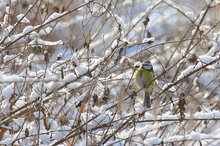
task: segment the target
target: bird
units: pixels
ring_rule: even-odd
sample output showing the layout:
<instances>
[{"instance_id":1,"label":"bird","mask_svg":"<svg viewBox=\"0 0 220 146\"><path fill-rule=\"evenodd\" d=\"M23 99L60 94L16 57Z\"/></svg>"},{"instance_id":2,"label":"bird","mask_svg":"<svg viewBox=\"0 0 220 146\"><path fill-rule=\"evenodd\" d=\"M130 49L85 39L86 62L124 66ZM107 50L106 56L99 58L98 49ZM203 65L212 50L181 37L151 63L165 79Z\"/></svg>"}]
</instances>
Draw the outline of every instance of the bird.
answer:
<instances>
[{"instance_id":1,"label":"bird","mask_svg":"<svg viewBox=\"0 0 220 146\"><path fill-rule=\"evenodd\" d=\"M136 71L134 77L134 82L138 88L143 89L145 94L144 97L144 107L150 108L151 106L151 102L150 95L152 94L153 90L156 86L155 75L151 61L147 60L146 59Z\"/></svg>"}]
</instances>

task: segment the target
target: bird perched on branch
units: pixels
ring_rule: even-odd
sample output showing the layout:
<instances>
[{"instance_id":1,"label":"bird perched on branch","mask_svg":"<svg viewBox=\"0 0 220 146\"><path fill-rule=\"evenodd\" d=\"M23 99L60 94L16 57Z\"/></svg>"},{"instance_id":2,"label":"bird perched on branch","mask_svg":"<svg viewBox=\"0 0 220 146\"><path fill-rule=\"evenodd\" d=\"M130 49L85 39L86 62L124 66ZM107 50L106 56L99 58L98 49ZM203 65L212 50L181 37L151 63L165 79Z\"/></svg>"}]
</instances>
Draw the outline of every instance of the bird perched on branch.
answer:
<instances>
[{"instance_id":1,"label":"bird perched on branch","mask_svg":"<svg viewBox=\"0 0 220 146\"><path fill-rule=\"evenodd\" d=\"M134 77L134 81L136 85L137 86L141 89L143 89L145 93L144 102L144 107L150 108L151 106L151 101L150 96L154 88L156 87L155 76L154 72L153 67L150 61L146 60L148 61L144 61L142 64L137 70Z\"/></svg>"}]
</instances>

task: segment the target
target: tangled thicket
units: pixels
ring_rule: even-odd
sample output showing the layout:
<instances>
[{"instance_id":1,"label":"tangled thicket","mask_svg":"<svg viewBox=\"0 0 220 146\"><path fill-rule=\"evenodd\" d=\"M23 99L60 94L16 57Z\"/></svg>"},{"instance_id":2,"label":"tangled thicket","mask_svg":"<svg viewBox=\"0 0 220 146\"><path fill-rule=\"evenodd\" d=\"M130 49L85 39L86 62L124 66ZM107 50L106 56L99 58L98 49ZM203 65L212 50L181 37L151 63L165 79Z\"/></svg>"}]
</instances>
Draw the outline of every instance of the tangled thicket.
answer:
<instances>
[{"instance_id":1,"label":"tangled thicket","mask_svg":"<svg viewBox=\"0 0 220 146\"><path fill-rule=\"evenodd\" d=\"M33 0L27 1L9 0L5 2L0 2L1 35L0 42L0 130L0 145L7 145L112 145L154 145L158 144L165 145L220 145L220 139L220 101L220 20L219 12L220 8L218 0L188 1L157 0L153 1L145 0L128 0L124 1L116 0ZM151 60L155 70L157 86L152 95L152 108L148 109L143 108L142 91L133 85L133 76L137 65L145 60Z\"/></svg>"}]
</instances>

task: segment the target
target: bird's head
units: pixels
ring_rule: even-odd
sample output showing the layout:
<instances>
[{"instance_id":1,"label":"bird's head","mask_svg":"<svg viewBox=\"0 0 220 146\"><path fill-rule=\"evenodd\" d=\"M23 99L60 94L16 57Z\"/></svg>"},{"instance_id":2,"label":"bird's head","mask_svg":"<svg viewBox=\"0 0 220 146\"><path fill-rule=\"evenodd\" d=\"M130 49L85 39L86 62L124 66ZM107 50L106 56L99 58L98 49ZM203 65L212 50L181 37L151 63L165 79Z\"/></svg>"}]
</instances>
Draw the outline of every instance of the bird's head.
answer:
<instances>
[{"instance_id":1,"label":"bird's head","mask_svg":"<svg viewBox=\"0 0 220 146\"><path fill-rule=\"evenodd\" d=\"M142 69L150 71L153 70L153 67L150 61L148 60L147 60L143 62L141 67Z\"/></svg>"}]
</instances>

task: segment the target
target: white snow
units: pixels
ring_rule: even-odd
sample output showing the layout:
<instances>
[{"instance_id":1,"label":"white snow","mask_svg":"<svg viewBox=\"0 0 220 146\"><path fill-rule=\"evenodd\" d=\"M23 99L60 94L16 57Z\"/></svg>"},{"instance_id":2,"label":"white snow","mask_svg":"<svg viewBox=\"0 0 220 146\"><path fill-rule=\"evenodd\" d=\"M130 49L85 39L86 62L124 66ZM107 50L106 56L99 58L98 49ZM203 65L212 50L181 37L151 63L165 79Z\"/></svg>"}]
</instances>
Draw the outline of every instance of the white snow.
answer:
<instances>
[{"instance_id":1,"label":"white snow","mask_svg":"<svg viewBox=\"0 0 220 146\"><path fill-rule=\"evenodd\" d=\"M5 63L6 62L7 62L12 60L16 58L16 55L5 55L3 59Z\"/></svg>"},{"instance_id":2,"label":"white snow","mask_svg":"<svg viewBox=\"0 0 220 146\"><path fill-rule=\"evenodd\" d=\"M214 114L214 118L220 118L220 112L218 111L214 111L213 114Z\"/></svg>"},{"instance_id":3,"label":"white snow","mask_svg":"<svg viewBox=\"0 0 220 146\"><path fill-rule=\"evenodd\" d=\"M152 131L153 130L161 127L162 125L161 124L153 125L149 124L145 124L145 125L137 127L134 132L134 135L142 134L148 132Z\"/></svg>"},{"instance_id":4,"label":"white snow","mask_svg":"<svg viewBox=\"0 0 220 146\"><path fill-rule=\"evenodd\" d=\"M11 32L12 31L14 27L11 25L9 25L6 29L7 32Z\"/></svg>"},{"instance_id":5,"label":"white snow","mask_svg":"<svg viewBox=\"0 0 220 146\"><path fill-rule=\"evenodd\" d=\"M183 78L191 73L195 70L195 65L192 65L188 66L185 70L181 72L179 76L178 75L177 80L179 80Z\"/></svg>"},{"instance_id":6,"label":"white snow","mask_svg":"<svg viewBox=\"0 0 220 146\"><path fill-rule=\"evenodd\" d=\"M148 112L145 112L144 116L146 120L154 120L155 118L156 117L152 114Z\"/></svg>"},{"instance_id":7,"label":"white snow","mask_svg":"<svg viewBox=\"0 0 220 146\"><path fill-rule=\"evenodd\" d=\"M6 27L8 24L9 18L8 14L5 14L3 22L3 23Z\"/></svg>"},{"instance_id":8,"label":"white snow","mask_svg":"<svg viewBox=\"0 0 220 146\"><path fill-rule=\"evenodd\" d=\"M142 63L138 61L138 63L137 61L134 65L134 67L140 67Z\"/></svg>"},{"instance_id":9,"label":"white snow","mask_svg":"<svg viewBox=\"0 0 220 146\"><path fill-rule=\"evenodd\" d=\"M79 62L75 55L73 55L72 54L71 59L78 67L79 63Z\"/></svg>"},{"instance_id":10,"label":"white snow","mask_svg":"<svg viewBox=\"0 0 220 146\"><path fill-rule=\"evenodd\" d=\"M34 28L34 27L30 25L28 26L26 26L23 30L23 34L27 34L35 29Z\"/></svg>"},{"instance_id":11,"label":"white snow","mask_svg":"<svg viewBox=\"0 0 220 146\"><path fill-rule=\"evenodd\" d=\"M20 42L24 42L24 40L25 40L23 36L25 34L21 33L20 34L16 34L9 37L11 39L8 41L13 42L15 41L17 42L16 43ZM18 40L19 38L19 41L17 41L15 40ZM7 41L6 40L6 42L7 42Z\"/></svg>"},{"instance_id":12,"label":"white snow","mask_svg":"<svg viewBox=\"0 0 220 146\"><path fill-rule=\"evenodd\" d=\"M213 57L206 55L200 55L202 56L198 56L198 61L202 62L204 65L209 64L213 62L216 62L214 63L213 64L206 67L207 68L212 69L216 69L214 68L218 69L220 66L220 55L216 56L218 57ZM210 51L209 53L211 53Z\"/></svg>"},{"instance_id":13,"label":"white snow","mask_svg":"<svg viewBox=\"0 0 220 146\"><path fill-rule=\"evenodd\" d=\"M8 14L10 14L10 7L8 6L6 6L5 12Z\"/></svg>"},{"instance_id":14,"label":"white snow","mask_svg":"<svg viewBox=\"0 0 220 146\"><path fill-rule=\"evenodd\" d=\"M53 133L52 136L53 139L57 140L61 139L64 135L63 133L62 135L62 132L57 131Z\"/></svg>"},{"instance_id":15,"label":"white snow","mask_svg":"<svg viewBox=\"0 0 220 146\"><path fill-rule=\"evenodd\" d=\"M64 137L72 128L68 126L61 126L63 127L59 127L59 129L55 132L52 134L52 138L56 140L58 140Z\"/></svg>"},{"instance_id":16,"label":"white snow","mask_svg":"<svg viewBox=\"0 0 220 146\"><path fill-rule=\"evenodd\" d=\"M66 67L65 61L63 60L59 60L57 61L50 66L51 73L52 72L56 72L54 71L59 70L60 72L61 67Z\"/></svg>"},{"instance_id":17,"label":"white snow","mask_svg":"<svg viewBox=\"0 0 220 146\"><path fill-rule=\"evenodd\" d=\"M118 137L122 139L126 139L129 138L130 134L131 133L125 130L123 131L121 131L118 135Z\"/></svg>"},{"instance_id":18,"label":"white snow","mask_svg":"<svg viewBox=\"0 0 220 146\"><path fill-rule=\"evenodd\" d=\"M62 16L63 15L65 14L63 13L58 13L54 12L56 13L51 14L48 19L45 20L43 24L50 23L48 22L53 22L53 20L57 19L57 18Z\"/></svg>"},{"instance_id":19,"label":"white snow","mask_svg":"<svg viewBox=\"0 0 220 146\"><path fill-rule=\"evenodd\" d=\"M144 109L143 105L139 102L135 104L134 107L136 112L138 113L142 113L144 110Z\"/></svg>"},{"instance_id":20,"label":"white snow","mask_svg":"<svg viewBox=\"0 0 220 146\"><path fill-rule=\"evenodd\" d=\"M58 81L60 78L58 75L52 74L47 76L46 77L44 80L44 81L49 82L54 81Z\"/></svg>"},{"instance_id":21,"label":"white snow","mask_svg":"<svg viewBox=\"0 0 220 146\"><path fill-rule=\"evenodd\" d=\"M20 126L22 126L24 124L25 120L26 119L19 117L21 118L15 118L14 117L13 122Z\"/></svg>"},{"instance_id":22,"label":"white snow","mask_svg":"<svg viewBox=\"0 0 220 146\"><path fill-rule=\"evenodd\" d=\"M88 68L89 67L85 66L80 65L82 66L78 65L75 69L77 75L79 76L84 74L87 73L88 69Z\"/></svg>"},{"instance_id":23,"label":"white snow","mask_svg":"<svg viewBox=\"0 0 220 146\"><path fill-rule=\"evenodd\" d=\"M6 101L9 101L14 93L14 84L11 84L7 86L2 90L2 95Z\"/></svg>"},{"instance_id":24,"label":"white snow","mask_svg":"<svg viewBox=\"0 0 220 146\"><path fill-rule=\"evenodd\" d=\"M46 134L41 134L40 136L40 140L42 144L46 145L50 144L51 138L50 140L50 135Z\"/></svg>"},{"instance_id":25,"label":"white snow","mask_svg":"<svg viewBox=\"0 0 220 146\"><path fill-rule=\"evenodd\" d=\"M113 105L110 103L108 104L102 105L100 109L100 112L101 114L105 114L107 109Z\"/></svg>"},{"instance_id":26,"label":"white snow","mask_svg":"<svg viewBox=\"0 0 220 146\"><path fill-rule=\"evenodd\" d=\"M5 138L4 140L0 141L0 145L5 145L9 146L13 144L11 143L13 143L15 139L12 137L8 137L10 138Z\"/></svg>"},{"instance_id":27,"label":"white snow","mask_svg":"<svg viewBox=\"0 0 220 146\"><path fill-rule=\"evenodd\" d=\"M161 115L161 118L158 118L165 121L160 122L166 125L170 124L175 123L176 118L177 119L180 119L176 116L178 115L171 115L168 113ZM173 119L174 121L172 121Z\"/></svg>"},{"instance_id":28,"label":"white snow","mask_svg":"<svg viewBox=\"0 0 220 146\"><path fill-rule=\"evenodd\" d=\"M195 20L196 18L196 17L195 13L191 11L187 11L186 14L191 20Z\"/></svg>"},{"instance_id":29,"label":"white snow","mask_svg":"<svg viewBox=\"0 0 220 146\"><path fill-rule=\"evenodd\" d=\"M190 133L192 139L196 141L200 141L201 139L201 134L197 132L193 131Z\"/></svg>"},{"instance_id":30,"label":"white snow","mask_svg":"<svg viewBox=\"0 0 220 146\"><path fill-rule=\"evenodd\" d=\"M155 40L155 38L153 37L149 37L151 38L144 38L142 42L143 43L154 42Z\"/></svg>"},{"instance_id":31,"label":"white snow","mask_svg":"<svg viewBox=\"0 0 220 146\"><path fill-rule=\"evenodd\" d=\"M200 119L213 119L214 118L214 114L211 112L198 112L193 115L195 117L193 118Z\"/></svg>"},{"instance_id":32,"label":"white snow","mask_svg":"<svg viewBox=\"0 0 220 146\"><path fill-rule=\"evenodd\" d=\"M51 46L62 45L63 43L61 40L53 42L52 41L48 41L37 38L36 38L30 42L29 41L29 45L34 45L32 46L36 45L40 45Z\"/></svg>"},{"instance_id":33,"label":"white snow","mask_svg":"<svg viewBox=\"0 0 220 146\"><path fill-rule=\"evenodd\" d=\"M49 121L49 123L51 130L55 130L53 131L58 130L59 125L58 125L57 121L52 119L52 120Z\"/></svg>"},{"instance_id":34,"label":"white snow","mask_svg":"<svg viewBox=\"0 0 220 146\"><path fill-rule=\"evenodd\" d=\"M63 81L66 82L70 82L75 80L76 79L76 75L74 73L70 73L64 77Z\"/></svg>"},{"instance_id":35,"label":"white snow","mask_svg":"<svg viewBox=\"0 0 220 146\"><path fill-rule=\"evenodd\" d=\"M118 47L116 46L120 43L115 39L112 44L111 47L113 48Z\"/></svg>"},{"instance_id":36,"label":"white snow","mask_svg":"<svg viewBox=\"0 0 220 146\"><path fill-rule=\"evenodd\" d=\"M216 41L218 42L212 42L212 46L208 53L206 54L209 56L211 56L218 52L220 49L220 40Z\"/></svg>"},{"instance_id":37,"label":"white snow","mask_svg":"<svg viewBox=\"0 0 220 146\"><path fill-rule=\"evenodd\" d=\"M18 21L22 22L23 23L30 23L30 21L23 15L25 14L20 14L16 16L18 20ZM20 20L21 20L22 21L20 21Z\"/></svg>"},{"instance_id":38,"label":"white snow","mask_svg":"<svg viewBox=\"0 0 220 146\"><path fill-rule=\"evenodd\" d=\"M212 62L213 62L217 59L214 57L209 56L205 55L201 55L203 56L198 56L198 61L201 61L204 65L209 64Z\"/></svg>"},{"instance_id":39,"label":"white snow","mask_svg":"<svg viewBox=\"0 0 220 146\"><path fill-rule=\"evenodd\" d=\"M81 86L83 84L80 82L74 82L69 84L68 83L67 88L69 88L70 90L75 89Z\"/></svg>"},{"instance_id":40,"label":"white snow","mask_svg":"<svg viewBox=\"0 0 220 146\"><path fill-rule=\"evenodd\" d=\"M172 83L166 83L162 88L163 90L167 88L167 87L172 85ZM172 86L172 87L168 89L169 90L167 91L176 92L176 90L175 86Z\"/></svg>"},{"instance_id":41,"label":"white snow","mask_svg":"<svg viewBox=\"0 0 220 146\"><path fill-rule=\"evenodd\" d=\"M123 29L125 26L125 25L124 21L121 17L116 14L114 15L117 21L121 26Z\"/></svg>"},{"instance_id":42,"label":"white snow","mask_svg":"<svg viewBox=\"0 0 220 146\"><path fill-rule=\"evenodd\" d=\"M182 141L188 138L186 137L188 136L183 135L185 136L180 135L176 135L174 136L170 136L164 139L163 141L166 142L171 142Z\"/></svg>"},{"instance_id":43,"label":"white snow","mask_svg":"<svg viewBox=\"0 0 220 146\"><path fill-rule=\"evenodd\" d=\"M29 123L28 123L27 127L29 132L29 134L36 134L38 130L36 123L34 121Z\"/></svg>"},{"instance_id":44,"label":"white snow","mask_svg":"<svg viewBox=\"0 0 220 146\"><path fill-rule=\"evenodd\" d=\"M17 100L17 102L15 104L16 107L19 108L25 105L27 103L23 100L19 100L21 99Z\"/></svg>"},{"instance_id":45,"label":"white snow","mask_svg":"<svg viewBox=\"0 0 220 146\"><path fill-rule=\"evenodd\" d=\"M104 115L100 115L90 122L89 121L88 125L90 128L94 128L96 126L100 124L106 124L110 122L112 118L108 115L106 114L102 114Z\"/></svg>"},{"instance_id":46,"label":"white snow","mask_svg":"<svg viewBox=\"0 0 220 146\"><path fill-rule=\"evenodd\" d=\"M144 140L144 144L151 146L155 145L160 144L162 140L160 138L156 137L151 137L151 138Z\"/></svg>"},{"instance_id":47,"label":"white snow","mask_svg":"<svg viewBox=\"0 0 220 146\"><path fill-rule=\"evenodd\" d=\"M43 118L43 113L41 112L37 111L33 113L36 119L40 119Z\"/></svg>"}]
</instances>

